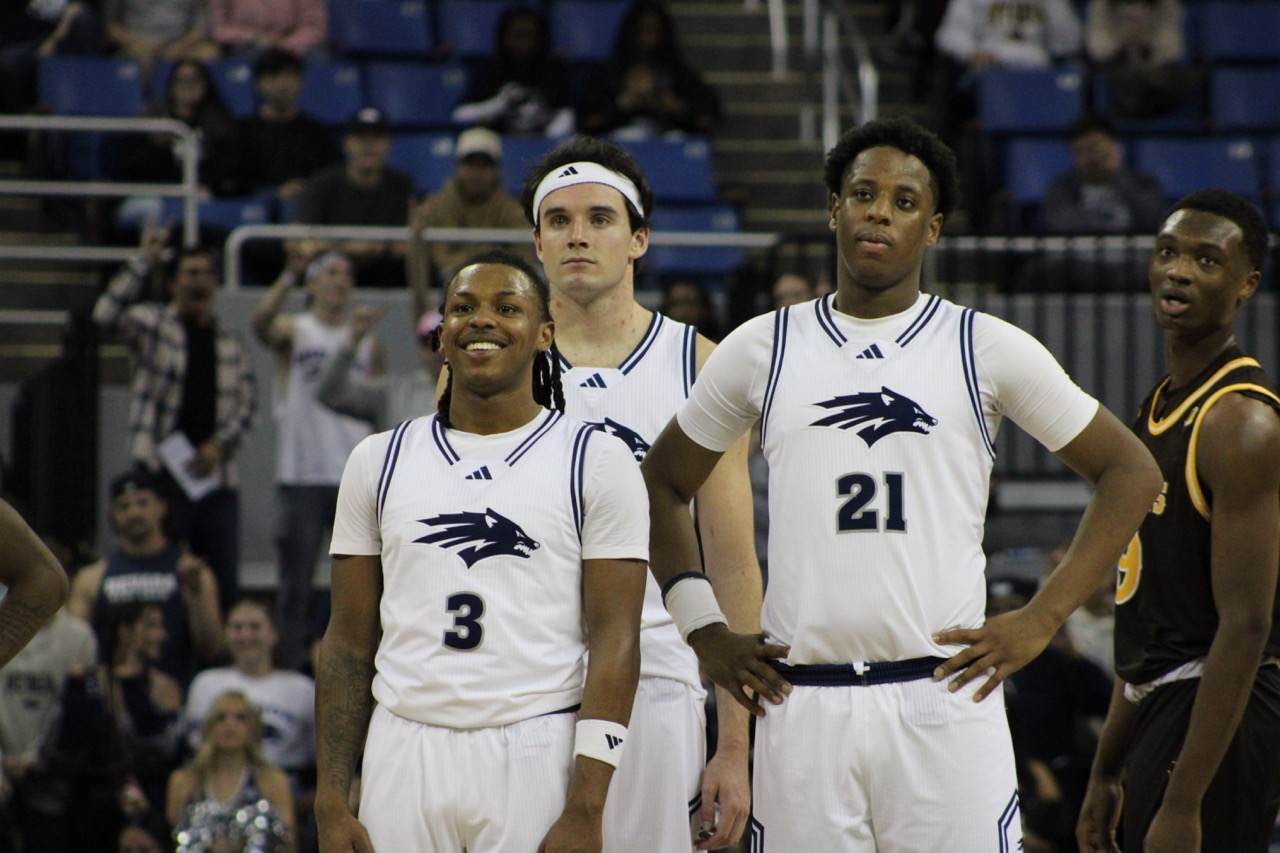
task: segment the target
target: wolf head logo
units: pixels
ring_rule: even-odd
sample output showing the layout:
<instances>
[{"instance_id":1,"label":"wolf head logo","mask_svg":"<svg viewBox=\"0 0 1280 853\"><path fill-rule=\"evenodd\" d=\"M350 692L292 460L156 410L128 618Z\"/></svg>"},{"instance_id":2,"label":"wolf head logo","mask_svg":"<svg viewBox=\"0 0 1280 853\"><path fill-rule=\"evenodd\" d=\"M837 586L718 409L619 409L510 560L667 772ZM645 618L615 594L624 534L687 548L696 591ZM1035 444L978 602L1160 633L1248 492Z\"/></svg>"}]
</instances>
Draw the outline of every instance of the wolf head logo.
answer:
<instances>
[{"instance_id":1,"label":"wolf head logo","mask_svg":"<svg viewBox=\"0 0 1280 853\"><path fill-rule=\"evenodd\" d=\"M830 426L842 429L853 429L870 446L880 439L897 432L912 432L926 435L938 422L912 400L883 386L879 392L865 392L849 395L838 396L815 405L836 411L814 422L813 426Z\"/></svg>"},{"instance_id":2,"label":"wolf head logo","mask_svg":"<svg viewBox=\"0 0 1280 853\"><path fill-rule=\"evenodd\" d=\"M479 561L489 557L507 555L528 559L541 545L532 539L515 523L490 508L482 512L464 512L441 514L418 521L437 530L413 541L417 543L436 544L443 548L461 548L457 552L469 568Z\"/></svg>"},{"instance_id":3,"label":"wolf head logo","mask_svg":"<svg viewBox=\"0 0 1280 853\"><path fill-rule=\"evenodd\" d=\"M637 462L642 462L651 446L646 440L632 429L609 418L605 418L604 422L598 425L605 433L618 437L628 446Z\"/></svg>"}]
</instances>

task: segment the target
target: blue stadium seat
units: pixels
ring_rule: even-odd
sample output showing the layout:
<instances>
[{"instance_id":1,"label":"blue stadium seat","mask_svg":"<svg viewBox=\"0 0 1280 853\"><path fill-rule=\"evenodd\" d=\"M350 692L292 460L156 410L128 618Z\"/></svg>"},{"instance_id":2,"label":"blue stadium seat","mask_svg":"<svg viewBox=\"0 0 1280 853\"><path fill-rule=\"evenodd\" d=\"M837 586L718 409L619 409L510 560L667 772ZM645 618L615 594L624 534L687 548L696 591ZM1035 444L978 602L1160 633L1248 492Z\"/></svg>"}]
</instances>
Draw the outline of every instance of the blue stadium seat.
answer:
<instances>
[{"instance_id":1,"label":"blue stadium seat","mask_svg":"<svg viewBox=\"0 0 1280 853\"><path fill-rule=\"evenodd\" d=\"M1059 175L1074 169L1069 143L1063 139L1015 138L1009 139L1005 152L1004 185L1009 194L1009 220L1014 229L1020 231L1036 231L1040 228L1039 209L1050 182Z\"/></svg>"},{"instance_id":2,"label":"blue stadium seat","mask_svg":"<svg viewBox=\"0 0 1280 853\"><path fill-rule=\"evenodd\" d=\"M253 195L255 196L200 199L198 203L198 215L201 228L227 232L240 225L270 223L273 219L273 198L269 195ZM176 223L184 221L184 207L182 198L164 198L161 220Z\"/></svg>"},{"instance_id":3,"label":"blue stadium seat","mask_svg":"<svg viewBox=\"0 0 1280 853\"><path fill-rule=\"evenodd\" d=\"M1198 45L1213 64L1225 62L1280 62L1280 6L1273 2L1240 2L1236 0L1211 0L1187 5L1199 7Z\"/></svg>"},{"instance_id":4,"label":"blue stadium seat","mask_svg":"<svg viewBox=\"0 0 1280 853\"><path fill-rule=\"evenodd\" d=\"M299 100L300 109L322 123L336 125L346 122L364 103L363 81L360 66L349 62L328 62L316 61L306 63L302 90Z\"/></svg>"},{"instance_id":5,"label":"blue stadium seat","mask_svg":"<svg viewBox=\"0 0 1280 853\"><path fill-rule=\"evenodd\" d=\"M1144 138L1134 142L1134 164L1152 173L1161 181L1167 199L1171 201L1189 192L1210 187L1217 187L1238 193L1256 202L1261 199L1261 180L1260 159L1255 143L1247 138Z\"/></svg>"},{"instance_id":6,"label":"blue stadium seat","mask_svg":"<svg viewBox=\"0 0 1280 853\"><path fill-rule=\"evenodd\" d=\"M56 115L81 115L127 117L137 115L144 102L143 80L141 67L137 60L94 57L51 56L40 60L38 72L38 90L40 102Z\"/></svg>"},{"instance_id":7,"label":"blue stadium seat","mask_svg":"<svg viewBox=\"0 0 1280 853\"><path fill-rule=\"evenodd\" d=\"M1140 119L1124 119L1112 117L1113 126L1116 132L1123 136L1137 136L1149 134L1195 134L1205 131L1205 95L1203 87L1196 87L1182 105L1163 115ZM1110 88L1104 73L1094 76L1093 97L1093 110L1104 115L1109 114L1111 97Z\"/></svg>"},{"instance_id":8,"label":"blue stadium seat","mask_svg":"<svg viewBox=\"0 0 1280 853\"><path fill-rule=\"evenodd\" d=\"M977 92L978 114L985 132L995 134L1063 132L1082 113L1085 103L1085 74L1074 68L1034 69L988 68L978 77Z\"/></svg>"},{"instance_id":9,"label":"blue stadium seat","mask_svg":"<svg viewBox=\"0 0 1280 853\"><path fill-rule=\"evenodd\" d=\"M425 58L432 48L427 17L426 4L420 0L333 0L329 3L330 35L343 55L354 57L387 56L411 56Z\"/></svg>"},{"instance_id":10,"label":"blue stadium seat","mask_svg":"<svg viewBox=\"0 0 1280 853\"><path fill-rule=\"evenodd\" d=\"M392 128L446 128L452 126L451 113L467 87L467 73L464 67L454 64L426 64L387 62L371 62L364 68L370 103L383 111Z\"/></svg>"},{"instance_id":11,"label":"blue stadium seat","mask_svg":"<svg viewBox=\"0 0 1280 853\"><path fill-rule=\"evenodd\" d=\"M252 61L242 59L227 59L207 64L209 69L227 106L235 117L242 119L252 114L258 103L254 85Z\"/></svg>"},{"instance_id":12,"label":"blue stadium seat","mask_svg":"<svg viewBox=\"0 0 1280 853\"><path fill-rule=\"evenodd\" d=\"M664 277L676 274L693 275L725 275L740 267L744 259L743 249L733 247L662 246L660 236L664 232L688 231L693 232L737 233L740 229L737 211L729 205L700 205L685 207L658 207L653 216L652 233L659 236L656 244L651 244L643 263Z\"/></svg>"},{"instance_id":13,"label":"blue stadium seat","mask_svg":"<svg viewBox=\"0 0 1280 853\"><path fill-rule=\"evenodd\" d=\"M505 8L510 5L509 0L436 0L437 41L441 47L451 46L453 50L452 56L463 59L475 57L488 56L494 52L497 21Z\"/></svg>"},{"instance_id":14,"label":"blue stadium seat","mask_svg":"<svg viewBox=\"0 0 1280 853\"><path fill-rule=\"evenodd\" d=\"M717 198L710 144L706 137L692 136L681 140L655 140L631 141L620 143L628 150L641 166L660 205L671 203L713 203Z\"/></svg>"},{"instance_id":15,"label":"blue stadium seat","mask_svg":"<svg viewBox=\"0 0 1280 853\"><path fill-rule=\"evenodd\" d=\"M1210 97L1215 130L1223 132L1262 131L1280 131L1280 67L1216 67L1211 70L1210 85Z\"/></svg>"},{"instance_id":16,"label":"blue stadium seat","mask_svg":"<svg viewBox=\"0 0 1280 853\"><path fill-rule=\"evenodd\" d=\"M585 61L603 61L610 57L618 27L628 7L628 0L551 0L549 20L553 49L565 56L570 62Z\"/></svg>"},{"instance_id":17,"label":"blue stadium seat","mask_svg":"<svg viewBox=\"0 0 1280 853\"><path fill-rule=\"evenodd\" d=\"M503 184L508 193L518 198L523 180L540 157L562 141L562 137L551 138L545 137L505 135L503 139L503 160L501 167Z\"/></svg>"},{"instance_id":18,"label":"blue stadium seat","mask_svg":"<svg viewBox=\"0 0 1280 853\"><path fill-rule=\"evenodd\" d=\"M454 137L447 133L413 133L394 135L389 165L407 173L413 178L420 194L438 191L454 173Z\"/></svg>"}]
</instances>

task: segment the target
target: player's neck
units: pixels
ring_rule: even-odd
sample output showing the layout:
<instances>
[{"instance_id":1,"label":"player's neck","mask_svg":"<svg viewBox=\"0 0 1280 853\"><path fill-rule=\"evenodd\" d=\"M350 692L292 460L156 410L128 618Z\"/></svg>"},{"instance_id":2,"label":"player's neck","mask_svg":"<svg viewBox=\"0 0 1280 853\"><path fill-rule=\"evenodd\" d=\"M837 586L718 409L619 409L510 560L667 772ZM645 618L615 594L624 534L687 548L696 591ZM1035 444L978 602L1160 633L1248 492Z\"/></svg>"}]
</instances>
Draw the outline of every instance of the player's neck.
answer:
<instances>
[{"instance_id":1,"label":"player's neck","mask_svg":"<svg viewBox=\"0 0 1280 853\"><path fill-rule=\"evenodd\" d=\"M145 537L120 539L119 550L130 558L144 558L158 555L166 549L169 543L161 531Z\"/></svg>"},{"instance_id":2,"label":"player's neck","mask_svg":"<svg viewBox=\"0 0 1280 853\"><path fill-rule=\"evenodd\" d=\"M1167 334L1166 353L1169 370L1169 389L1176 389L1184 386L1193 381L1227 349L1236 345L1236 340L1233 327L1229 326L1216 330L1197 340L1191 340L1172 334Z\"/></svg>"},{"instance_id":3,"label":"player's neck","mask_svg":"<svg viewBox=\"0 0 1280 853\"><path fill-rule=\"evenodd\" d=\"M449 418L452 429L478 435L491 435L508 432L526 425L544 411L543 407L534 401L529 388L506 391L490 395L480 396L461 389L455 384L452 389L449 411Z\"/></svg>"},{"instance_id":4,"label":"player's neck","mask_svg":"<svg viewBox=\"0 0 1280 853\"><path fill-rule=\"evenodd\" d=\"M899 314L910 309L918 300L920 293L918 280L905 279L887 288L864 287L850 281L842 281L838 284L834 307L838 312L860 319L878 319Z\"/></svg>"},{"instance_id":5,"label":"player's neck","mask_svg":"<svg viewBox=\"0 0 1280 853\"><path fill-rule=\"evenodd\" d=\"M652 320L652 312L635 301L631 288L619 287L609 294L585 303L567 298L553 291L551 308L556 325L556 346L573 366L616 367L632 353L643 337Z\"/></svg>"}]
</instances>

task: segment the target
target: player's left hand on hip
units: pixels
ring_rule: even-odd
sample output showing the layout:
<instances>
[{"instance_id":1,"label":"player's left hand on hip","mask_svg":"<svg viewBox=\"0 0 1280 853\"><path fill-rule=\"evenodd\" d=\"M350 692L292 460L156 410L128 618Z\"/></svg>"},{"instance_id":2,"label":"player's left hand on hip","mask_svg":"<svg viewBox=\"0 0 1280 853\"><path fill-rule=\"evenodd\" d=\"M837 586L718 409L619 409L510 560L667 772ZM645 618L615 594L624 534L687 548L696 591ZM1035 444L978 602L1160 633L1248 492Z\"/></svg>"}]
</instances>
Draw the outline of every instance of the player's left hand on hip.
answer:
<instances>
[{"instance_id":1,"label":"player's left hand on hip","mask_svg":"<svg viewBox=\"0 0 1280 853\"><path fill-rule=\"evenodd\" d=\"M1046 626L1024 608L992 617L981 627L970 629L947 629L933 634L933 640L941 645L964 645L968 646L939 665L934 674L935 681L951 678L948 688L951 692L956 692L975 679L986 676L986 680L974 694L974 702L982 701L1004 680L1039 655L1052 637L1057 626Z\"/></svg>"}]
</instances>

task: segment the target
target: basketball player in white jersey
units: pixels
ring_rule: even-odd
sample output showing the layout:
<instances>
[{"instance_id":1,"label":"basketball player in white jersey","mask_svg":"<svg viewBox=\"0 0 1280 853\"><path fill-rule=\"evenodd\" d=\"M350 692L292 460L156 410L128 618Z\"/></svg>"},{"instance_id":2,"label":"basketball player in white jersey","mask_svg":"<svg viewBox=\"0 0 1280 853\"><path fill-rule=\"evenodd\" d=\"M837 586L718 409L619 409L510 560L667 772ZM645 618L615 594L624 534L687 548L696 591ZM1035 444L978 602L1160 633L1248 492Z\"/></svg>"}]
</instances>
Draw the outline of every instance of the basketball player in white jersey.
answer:
<instances>
[{"instance_id":1,"label":"basketball player in white jersey","mask_svg":"<svg viewBox=\"0 0 1280 853\"><path fill-rule=\"evenodd\" d=\"M729 336L708 361L686 405L658 439L642 467L652 496L652 570L665 584L665 601L712 678L761 715L756 729L751 850L839 853L982 853L1021 849L1014 763L999 682L1038 655L1067 615L1087 598L1120 555L1160 487L1154 460L1115 417L1076 386L1039 342L1007 323L920 292L922 259L955 203L955 158L937 137L907 119L871 122L850 131L826 157L830 226L837 236L837 293L754 318ZM1015 421L1095 486L1093 496L1067 555L1027 607L983 622L985 595L982 535L997 428L1006 416ZM731 633L697 570L698 552L684 507L719 458L758 417L770 475L770 575L759 636ZM768 710L743 689L774 703Z\"/></svg>"},{"instance_id":2,"label":"basketball player in white jersey","mask_svg":"<svg viewBox=\"0 0 1280 853\"><path fill-rule=\"evenodd\" d=\"M353 447L372 431L370 423L336 413L319 403L317 391L326 365L339 353L352 333L350 321L351 293L355 283L352 261L340 252L326 252L306 264L303 280L309 302L306 311L295 314L280 313L299 275L288 268L260 299L251 321L258 339L274 351L277 370L275 397L278 517L276 539L279 558L280 584L276 602L276 622L281 636L276 656L284 669L298 668L302 664L313 589L313 574L325 531L332 522L343 465ZM352 362L352 371L365 379L381 372L381 344L372 336L365 336Z\"/></svg>"},{"instance_id":3,"label":"basketball player in white jersey","mask_svg":"<svg viewBox=\"0 0 1280 853\"><path fill-rule=\"evenodd\" d=\"M715 346L694 328L645 309L634 299L634 267L647 248L654 198L642 171L626 151L602 140L577 136L546 154L525 179L522 200L550 286L568 413L625 440L638 462L689 393L696 374ZM641 677L630 728L632 745L613 782L605 816L605 844L610 853L688 853L696 840L698 849L714 849L736 843L749 817L748 713L726 696L718 704L718 746L711 763L706 763L705 694L695 658L664 608L657 583L648 579L641 633ZM736 628L757 631L762 581L754 548L751 497L744 436L697 494L696 515L708 557L706 571Z\"/></svg>"},{"instance_id":4,"label":"basketball player in white jersey","mask_svg":"<svg viewBox=\"0 0 1280 853\"><path fill-rule=\"evenodd\" d=\"M611 775L623 751L639 669L639 627L647 554L647 503L640 473L624 443L564 414L558 369L548 357L554 337L546 286L524 261L499 251L464 266L445 289L440 341L451 372L436 415L414 419L363 441L352 454L343 477L333 543L333 606L318 669L318 775L316 807L323 853L407 851L445 853L601 851L601 819ZM359 821L346 809L352 772L364 746ZM592 664L583 677L588 638Z\"/></svg>"}]
</instances>

